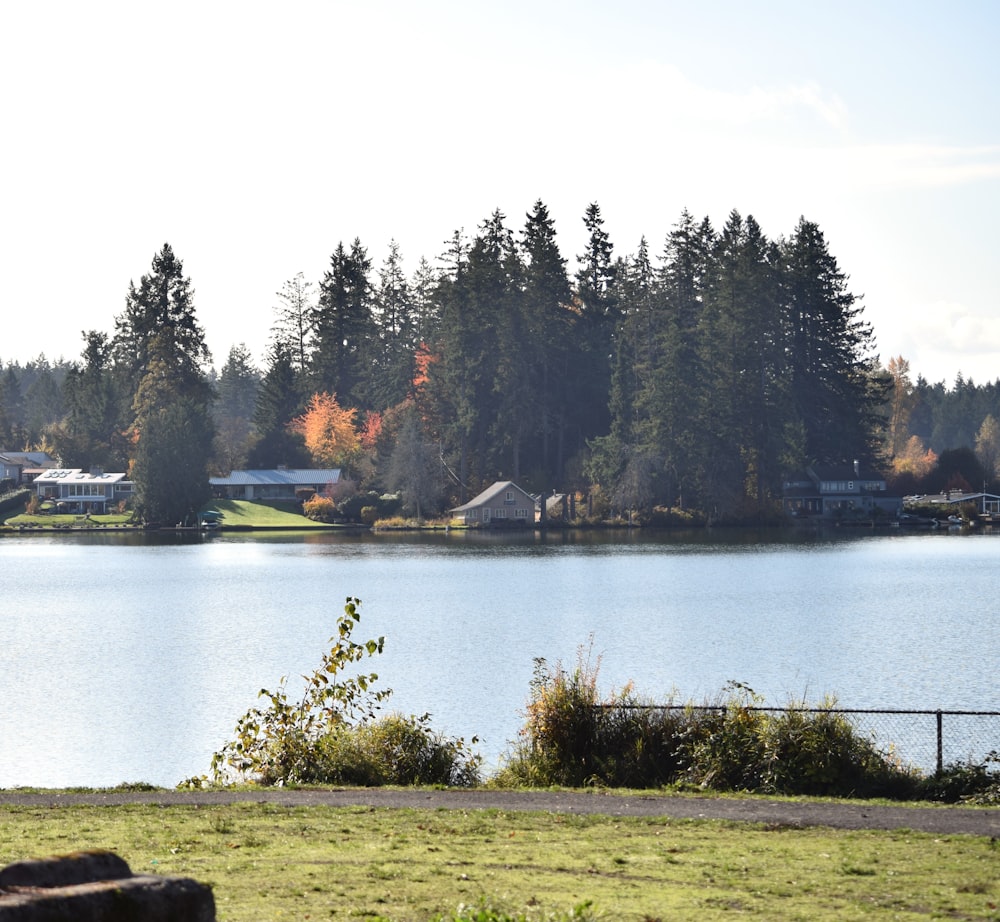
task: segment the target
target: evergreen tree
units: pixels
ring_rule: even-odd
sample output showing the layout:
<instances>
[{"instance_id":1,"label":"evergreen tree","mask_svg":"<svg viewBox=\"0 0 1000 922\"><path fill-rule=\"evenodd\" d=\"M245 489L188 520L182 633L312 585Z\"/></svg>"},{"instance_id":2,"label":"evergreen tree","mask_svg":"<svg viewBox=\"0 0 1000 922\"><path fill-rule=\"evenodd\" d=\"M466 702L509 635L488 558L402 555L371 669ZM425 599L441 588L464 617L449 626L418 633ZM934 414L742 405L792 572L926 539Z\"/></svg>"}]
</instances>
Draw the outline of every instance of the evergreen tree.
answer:
<instances>
[{"instance_id":1,"label":"evergreen tree","mask_svg":"<svg viewBox=\"0 0 1000 922\"><path fill-rule=\"evenodd\" d=\"M369 275L372 264L359 240L355 239L349 251L340 242L331 258L330 266L321 283L318 301L313 314L314 346L311 361L311 374L314 390L336 393L344 403L362 409L374 409L370 401L370 377L375 337L375 329L372 311L372 293Z\"/></svg>"},{"instance_id":2,"label":"evergreen tree","mask_svg":"<svg viewBox=\"0 0 1000 922\"><path fill-rule=\"evenodd\" d=\"M439 303L436 296L441 274L435 270L426 259L422 257L409 283L409 292L412 306L413 330L414 341L418 349L420 344L432 342L436 337L440 320Z\"/></svg>"},{"instance_id":3,"label":"evergreen tree","mask_svg":"<svg viewBox=\"0 0 1000 922\"><path fill-rule=\"evenodd\" d=\"M300 383L290 351L285 344L276 343L271 346L268 365L257 392L253 420L258 440L248 453L248 464L255 469L271 469L282 465L292 468L305 468L310 466L309 454L301 437L289 431L288 426L303 408Z\"/></svg>"},{"instance_id":4,"label":"evergreen tree","mask_svg":"<svg viewBox=\"0 0 1000 922\"><path fill-rule=\"evenodd\" d=\"M528 460L535 477L545 478L539 487L554 485L560 477L564 462L565 439L569 413L568 375L570 356L569 341L572 327L571 292L566 266L556 241L555 226L544 203L539 199L527 217L520 244L523 257L523 289L519 300L522 318L518 325L518 337L506 345L504 374L510 379L508 413L512 425L517 427L511 475L516 482L521 478L521 448L527 440L530 448Z\"/></svg>"},{"instance_id":5,"label":"evergreen tree","mask_svg":"<svg viewBox=\"0 0 1000 922\"><path fill-rule=\"evenodd\" d=\"M9 444L4 446L23 451L26 446L25 414L24 401L19 376L14 364L8 364L0 380L0 423L3 427L2 433Z\"/></svg>"},{"instance_id":6,"label":"evergreen tree","mask_svg":"<svg viewBox=\"0 0 1000 922\"><path fill-rule=\"evenodd\" d=\"M249 352L244 343L232 347L219 376L216 388L216 399L213 405L213 414L216 430L215 455L217 470L224 473L244 467L254 437L253 418L261 375L254 366Z\"/></svg>"},{"instance_id":7,"label":"evergreen tree","mask_svg":"<svg viewBox=\"0 0 1000 922\"><path fill-rule=\"evenodd\" d=\"M199 509L212 497L208 479L209 460L214 432L206 396L207 388L194 388L176 373L180 365L171 336L157 335L149 345L147 371L141 380L134 400L136 443L132 472L137 510L144 521L166 525L181 524L196 524Z\"/></svg>"},{"instance_id":8,"label":"evergreen tree","mask_svg":"<svg viewBox=\"0 0 1000 922\"><path fill-rule=\"evenodd\" d=\"M704 434L699 411L705 406L710 379L704 360L708 352L702 345L702 336L707 326L704 315L706 293L709 284L716 234L707 218L698 223L686 209L667 238L657 276L658 306L650 335L651 345L643 375L640 412L662 466L664 498L669 505L685 506L685 496L694 501L701 481L704 453L700 451Z\"/></svg>"},{"instance_id":9,"label":"evergreen tree","mask_svg":"<svg viewBox=\"0 0 1000 922\"><path fill-rule=\"evenodd\" d=\"M429 512L438 511L443 489L440 463L437 448L424 431L418 410L412 402L408 401L395 408L392 415L393 443L386 465L385 482L389 489L401 494L405 510L420 519Z\"/></svg>"},{"instance_id":10,"label":"evergreen tree","mask_svg":"<svg viewBox=\"0 0 1000 922\"><path fill-rule=\"evenodd\" d=\"M611 378L611 362L614 351L613 339L618 319L617 275L610 238L605 230L599 206L593 202L586 210L584 223L589 235L585 252L579 256L575 295L578 307L578 315L573 343L575 351L572 362L574 377L572 388L575 398L574 414L579 440L576 447L583 448L587 439L609 432L610 416L608 407Z\"/></svg>"},{"instance_id":11,"label":"evergreen tree","mask_svg":"<svg viewBox=\"0 0 1000 922\"><path fill-rule=\"evenodd\" d=\"M734 210L719 236L714 256L714 271L706 318L706 334L702 343L704 360L711 363L711 387L704 410L711 420L707 436L713 443L709 449L710 490L722 515L763 515L777 502L781 480L782 436L787 413L783 402L785 346L777 288L776 248L765 238L753 216L744 219Z\"/></svg>"},{"instance_id":12,"label":"evergreen tree","mask_svg":"<svg viewBox=\"0 0 1000 922\"><path fill-rule=\"evenodd\" d=\"M167 524L195 522L199 506L209 498L208 469L214 431L210 416L211 387L202 367L211 357L195 314L191 285L168 243L153 259L151 273L143 276L138 287L130 285L124 314L118 318L114 349L117 361L125 371L127 381L135 383L132 401L132 428L135 438L133 473L137 509L145 520Z\"/></svg>"},{"instance_id":13,"label":"evergreen tree","mask_svg":"<svg viewBox=\"0 0 1000 922\"><path fill-rule=\"evenodd\" d=\"M817 225L801 218L792 236L781 248L784 305L789 326L789 387L806 434L808 457L812 460L849 462L856 459L871 461L876 453L877 412L885 397L873 388L873 359L874 339L870 326L862 320L860 302L847 288L847 276L841 271Z\"/></svg>"},{"instance_id":14,"label":"evergreen tree","mask_svg":"<svg viewBox=\"0 0 1000 922\"><path fill-rule=\"evenodd\" d=\"M97 331L83 332L84 344L82 362L71 366L64 383L63 390L67 412L65 420L54 435L57 448L66 466L88 469L95 466L108 470L125 471L128 463L130 447L124 433L131 423L131 414L123 419L122 410L125 400L120 387L122 382L112 364L112 345L107 334Z\"/></svg>"},{"instance_id":15,"label":"evergreen tree","mask_svg":"<svg viewBox=\"0 0 1000 922\"><path fill-rule=\"evenodd\" d=\"M379 271L379 281L374 300L378 342L378 348L374 361L371 390L372 404L379 408L394 406L403 400L411 390L415 367L415 353L419 343L416 310L403 269L398 243L390 241L388 256Z\"/></svg>"},{"instance_id":16,"label":"evergreen tree","mask_svg":"<svg viewBox=\"0 0 1000 922\"><path fill-rule=\"evenodd\" d=\"M63 415L64 411L61 389L50 365L43 355L34 363L33 378L24 393L25 427L28 440L34 443L38 443L47 427L59 421Z\"/></svg>"},{"instance_id":17,"label":"evergreen tree","mask_svg":"<svg viewBox=\"0 0 1000 922\"><path fill-rule=\"evenodd\" d=\"M519 285L520 263L512 235L501 212L495 211L482 225L467 254L460 234L456 234L448 256L452 267L442 278L438 291L441 315L440 332L435 352L441 359L428 365L431 380L426 392L434 404L434 416L440 421L442 441L457 470L463 497L496 478L502 469L510 469L513 450L513 434L500 423L501 407L509 406L512 383L505 378L498 345L514 334L518 324L516 299Z\"/></svg>"},{"instance_id":18,"label":"evergreen tree","mask_svg":"<svg viewBox=\"0 0 1000 922\"><path fill-rule=\"evenodd\" d=\"M116 320L116 333L113 346L116 364L125 370L131 386L130 399L149 367L155 342L159 361L168 363L169 370L184 394L198 394L199 399L206 399L208 384L203 370L212 359L205 341L204 333L196 317L190 280L183 276L183 264L175 255L169 244L165 244L154 257L150 273L142 276L138 287L130 283L124 312Z\"/></svg>"}]
</instances>

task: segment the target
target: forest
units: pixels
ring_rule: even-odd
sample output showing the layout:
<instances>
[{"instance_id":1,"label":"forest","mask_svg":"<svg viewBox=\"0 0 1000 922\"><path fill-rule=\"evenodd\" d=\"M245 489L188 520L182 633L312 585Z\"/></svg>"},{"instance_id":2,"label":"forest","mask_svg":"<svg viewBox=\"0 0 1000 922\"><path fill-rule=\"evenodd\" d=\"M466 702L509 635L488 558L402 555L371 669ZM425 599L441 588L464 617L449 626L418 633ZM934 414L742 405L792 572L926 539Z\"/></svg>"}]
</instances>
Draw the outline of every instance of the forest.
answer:
<instances>
[{"instance_id":1,"label":"forest","mask_svg":"<svg viewBox=\"0 0 1000 922\"><path fill-rule=\"evenodd\" d=\"M980 385L959 376L951 386L913 378L903 356L881 362L863 307L817 225L802 218L788 236L768 239L754 218L732 211L720 229L684 210L656 253L643 238L633 254L617 255L596 203L585 211L586 246L570 272L547 207L537 200L517 232L499 210L485 218L471 237L456 232L435 265L423 257L409 274L395 241L377 268L361 240L337 243L321 280L297 274L276 291L266 354L259 367L243 343L233 345L220 368L213 365L181 259L165 243L138 285L131 283L110 331L84 331L80 358L0 362L0 450L48 450L62 466L129 471L140 512L147 520L180 521L208 499L208 476L242 468L339 467L352 490L397 494L409 516L433 518L501 478L535 493L556 492L585 496L591 514L649 521L677 516L709 522L763 522L779 516L783 477L813 462L863 461L882 470L896 493L995 487L1000 451L1000 381Z\"/></svg>"}]
</instances>

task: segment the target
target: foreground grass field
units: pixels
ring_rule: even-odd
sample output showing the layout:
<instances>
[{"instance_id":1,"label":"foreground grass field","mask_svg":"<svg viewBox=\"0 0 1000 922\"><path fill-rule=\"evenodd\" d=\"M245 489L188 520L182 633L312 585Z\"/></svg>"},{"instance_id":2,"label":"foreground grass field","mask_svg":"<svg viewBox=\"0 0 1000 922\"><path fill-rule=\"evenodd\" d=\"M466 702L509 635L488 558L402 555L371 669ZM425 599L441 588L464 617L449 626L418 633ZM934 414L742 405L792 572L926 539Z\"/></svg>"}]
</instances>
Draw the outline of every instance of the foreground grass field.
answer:
<instances>
[{"instance_id":1,"label":"foreground grass field","mask_svg":"<svg viewBox=\"0 0 1000 922\"><path fill-rule=\"evenodd\" d=\"M647 921L726 919L743 914L770 920L929 919L1000 920L1000 850L991 839L968 836L931 836L915 833L773 828L708 821L678 821L484 811L402 810L237 804L228 806L0 807L0 863L88 848L113 849L137 872L187 876L213 885L220 922L301 919L429 920L439 915L452 920L459 906L487 905L525 919L566 919L574 908L589 904L581 918Z\"/></svg>"}]
</instances>

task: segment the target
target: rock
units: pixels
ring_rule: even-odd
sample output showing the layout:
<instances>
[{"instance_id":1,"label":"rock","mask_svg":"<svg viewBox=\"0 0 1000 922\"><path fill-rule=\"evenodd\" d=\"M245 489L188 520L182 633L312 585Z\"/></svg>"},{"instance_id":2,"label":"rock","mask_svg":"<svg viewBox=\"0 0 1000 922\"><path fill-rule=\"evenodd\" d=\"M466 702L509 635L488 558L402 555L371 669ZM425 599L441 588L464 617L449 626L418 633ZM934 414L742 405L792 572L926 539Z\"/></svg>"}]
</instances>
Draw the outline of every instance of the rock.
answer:
<instances>
[{"instance_id":1,"label":"rock","mask_svg":"<svg viewBox=\"0 0 1000 922\"><path fill-rule=\"evenodd\" d=\"M18 862L0 871L0 922L152 922L215 922L215 906L211 888L190 879L133 874L125 861L111 852L82 852L48 859Z\"/></svg>"}]
</instances>

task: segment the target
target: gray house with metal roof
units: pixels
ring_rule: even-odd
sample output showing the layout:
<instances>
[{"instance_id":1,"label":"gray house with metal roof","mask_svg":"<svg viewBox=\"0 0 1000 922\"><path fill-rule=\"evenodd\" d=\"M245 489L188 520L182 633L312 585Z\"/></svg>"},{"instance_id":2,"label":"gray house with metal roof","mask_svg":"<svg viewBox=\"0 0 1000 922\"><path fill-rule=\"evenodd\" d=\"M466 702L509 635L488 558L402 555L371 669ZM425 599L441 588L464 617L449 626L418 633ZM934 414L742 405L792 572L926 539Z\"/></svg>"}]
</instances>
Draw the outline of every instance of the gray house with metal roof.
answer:
<instances>
[{"instance_id":1,"label":"gray house with metal roof","mask_svg":"<svg viewBox=\"0 0 1000 922\"><path fill-rule=\"evenodd\" d=\"M297 491L310 490L322 494L340 482L340 469L315 469L297 470L280 468L271 470L234 470L226 477L210 477L210 484L214 495L218 498L249 500L295 500Z\"/></svg>"},{"instance_id":2,"label":"gray house with metal roof","mask_svg":"<svg viewBox=\"0 0 1000 922\"><path fill-rule=\"evenodd\" d=\"M29 483L39 474L48 469L57 468L57 462L45 452L29 452L0 450L0 482L5 481L13 482L15 486L20 484Z\"/></svg>"}]
</instances>

